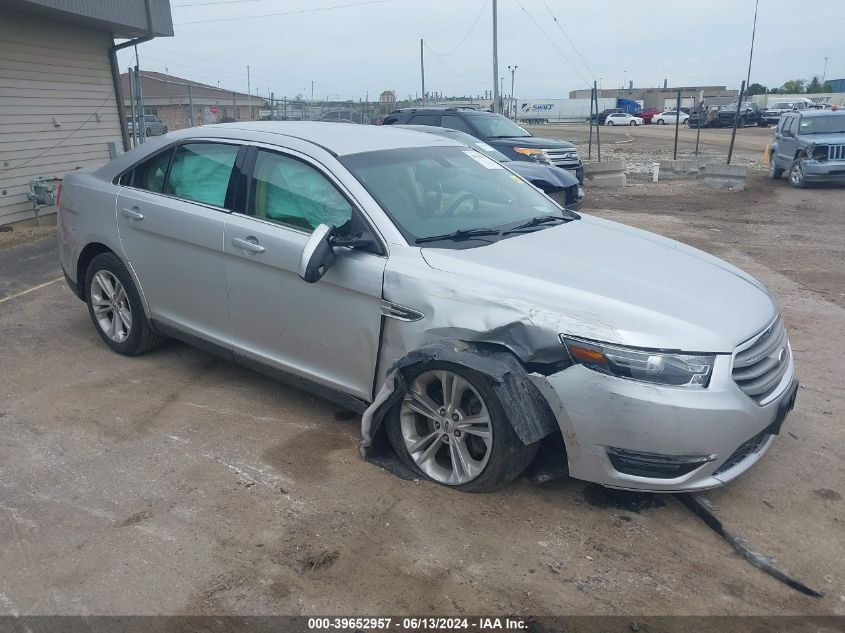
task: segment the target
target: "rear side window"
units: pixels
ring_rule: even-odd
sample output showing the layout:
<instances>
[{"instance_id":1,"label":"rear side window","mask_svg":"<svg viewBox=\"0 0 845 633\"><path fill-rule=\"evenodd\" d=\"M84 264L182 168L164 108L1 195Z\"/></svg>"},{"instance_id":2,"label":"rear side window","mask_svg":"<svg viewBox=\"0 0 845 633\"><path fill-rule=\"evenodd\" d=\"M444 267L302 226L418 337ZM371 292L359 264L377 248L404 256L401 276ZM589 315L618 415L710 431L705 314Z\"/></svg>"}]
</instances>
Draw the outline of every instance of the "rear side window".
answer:
<instances>
[{"instance_id":1,"label":"rear side window","mask_svg":"<svg viewBox=\"0 0 845 633\"><path fill-rule=\"evenodd\" d=\"M240 146L218 143L188 143L177 147L173 159L164 193L187 200L223 207L234 163Z\"/></svg>"},{"instance_id":2,"label":"rear side window","mask_svg":"<svg viewBox=\"0 0 845 633\"><path fill-rule=\"evenodd\" d=\"M441 127L457 130L468 134L473 135L473 132L470 128L459 116L449 114L451 115L443 115L441 121Z\"/></svg>"},{"instance_id":3,"label":"rear side window","mask_svg":"<svg viewBox=\"0 0 845 633\"><path fill-rule=\"evenodd\" d=\"M410 119L409 123L413 125L422 125L437 126L439 125L440 115L428 114L420 114L414 116Z\"/></svg>"},{"instance_id":4,"label":"rear side window","mask_svg":"<svg viewBox=\"0 0 845 633\"><path fill-rule=\"evenodd\" d=\"M137 166L133 171L125 175L121 180L121 184L130 185L136 188L157 193L163 192L167 170L173 150L173 149L160 153Z\"/></svg>"}]
</instances>

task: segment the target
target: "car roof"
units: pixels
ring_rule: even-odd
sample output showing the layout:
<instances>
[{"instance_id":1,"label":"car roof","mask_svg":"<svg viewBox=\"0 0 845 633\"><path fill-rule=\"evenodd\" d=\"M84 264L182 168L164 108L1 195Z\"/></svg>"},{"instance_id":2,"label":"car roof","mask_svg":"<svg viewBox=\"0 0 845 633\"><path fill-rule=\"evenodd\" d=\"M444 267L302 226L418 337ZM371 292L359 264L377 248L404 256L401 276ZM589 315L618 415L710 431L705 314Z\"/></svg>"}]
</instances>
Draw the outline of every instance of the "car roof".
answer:
<instances>
[{"instance_id":1,"label":"car roof","mask_svg":"<svg viewBox=\"0 0 845 633\"><path fill-rule=\"evenodd\" d=\"M463 145L456 141L410 130L396 129L391 126L345 125L329 122L297 121L258 121L254 122L237 122L205 126L191 129L193 134L186 135L182 138L203 137L203 131L209 128L232 133L232 137L274 143L273 135L287 136L313 143L339 156L375 151L404 148L429 147L433 145Z\"/></svg>"}]
</instances>

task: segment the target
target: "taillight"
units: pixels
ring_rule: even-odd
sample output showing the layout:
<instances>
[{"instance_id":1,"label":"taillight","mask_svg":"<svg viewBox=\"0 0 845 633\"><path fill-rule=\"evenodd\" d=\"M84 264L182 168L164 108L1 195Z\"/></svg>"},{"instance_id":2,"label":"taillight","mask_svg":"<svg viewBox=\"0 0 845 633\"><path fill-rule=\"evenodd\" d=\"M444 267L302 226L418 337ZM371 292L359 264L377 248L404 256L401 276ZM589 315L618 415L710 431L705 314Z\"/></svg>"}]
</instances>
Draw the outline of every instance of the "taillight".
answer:
<instances>
[{"instance_id":1,"label":"taillight","mask_svg":"<svg viewBox=\"0 0 845 633\"><path fill-rule=\"evenodd\" d=\"M59 182L55 193L55 206L58 208L56 209L60 208L60 204L62 189L62 184L63 183Z\"/></svg>"}]
</instances>

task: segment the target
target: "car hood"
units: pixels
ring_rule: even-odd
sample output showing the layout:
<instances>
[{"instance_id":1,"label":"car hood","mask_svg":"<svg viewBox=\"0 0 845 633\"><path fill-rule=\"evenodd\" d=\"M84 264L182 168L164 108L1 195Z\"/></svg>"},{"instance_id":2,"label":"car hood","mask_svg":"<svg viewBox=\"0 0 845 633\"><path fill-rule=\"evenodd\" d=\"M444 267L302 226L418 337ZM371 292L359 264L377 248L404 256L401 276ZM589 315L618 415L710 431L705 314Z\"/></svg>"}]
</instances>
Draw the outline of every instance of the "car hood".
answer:
<instances>
[{"instance_id":1,"label":"car hood","mask_svg":"<svg viewBox=\"0 0 845 633\"><path fill-rule=\"evenodd\" d=\"M485 141L493 146L502 145L510 147L521 147L545 149L575 149L575 144L565 141L532 136L530 137L521 137L489 138Z\"/></svg>"},{"instance_id":2,"label":"car hood","mask_svg":"<svg viewBox=\"0 0 845 633\"><path fill-rule=\"evenodd\" d=\"M583 215L579 220L502 240L483 247L458 250L434 248L422 248L422 256L431 268L460 276L474 287L489 289L483 300L519 307L533 322L565 334L619 344L658 349L728 353L769 324L778 312L777 303L760 282L732 265L690 246L624 225Z\"/></svg>"},{"instance_id":3,"label":"car hood","mask_svg":"<svg viewBox=\"0 0 845 633\"><path fill-rule=\"evenodd\" d=\"M807 141L816 145L833 144L840 144L845 143L845 134L839 133L841 134L805 134L800 136L801 140ZM843 125L845 125L845 120L843 120Z\"/></svg>"},{"instance_id":4,"label":"car hood","mask_svg":"<svg viewBox=\"0 0 845 633\"><path fill-rule=\"evenodd\" d=\"M537 163L530 163L526 161L509 161L504 163L506 167L541 188L545 188L538 183L548 183L549 186L556 188L567 188L578 183L578 179L569 171L555 167Z\"/></svg>"}]
</instances>

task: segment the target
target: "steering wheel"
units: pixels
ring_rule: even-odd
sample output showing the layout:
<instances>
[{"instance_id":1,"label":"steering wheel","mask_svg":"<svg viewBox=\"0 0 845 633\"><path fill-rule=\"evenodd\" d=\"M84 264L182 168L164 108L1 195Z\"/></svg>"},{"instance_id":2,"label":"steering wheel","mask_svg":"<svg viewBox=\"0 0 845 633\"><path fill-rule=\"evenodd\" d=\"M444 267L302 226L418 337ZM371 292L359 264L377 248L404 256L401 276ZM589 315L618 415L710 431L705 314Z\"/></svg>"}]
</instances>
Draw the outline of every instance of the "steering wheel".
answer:
<instances>
[{"instance_id":1,"label":"steering wheel","mask_svg":"<svg viewBox=\"0 0 845 633\"><path fill-rule=\"evenodd\" d=\"M464 203L471 200L472 206L469 211L473 212L477 210L479 206L479 200L473 193L465 193L457 198L444 213L444 216L454 216L458 208Z\"/></svg>"}]
</instances>

